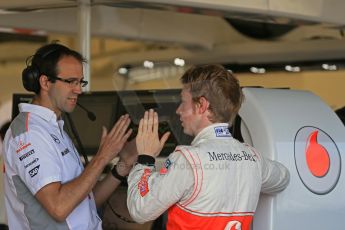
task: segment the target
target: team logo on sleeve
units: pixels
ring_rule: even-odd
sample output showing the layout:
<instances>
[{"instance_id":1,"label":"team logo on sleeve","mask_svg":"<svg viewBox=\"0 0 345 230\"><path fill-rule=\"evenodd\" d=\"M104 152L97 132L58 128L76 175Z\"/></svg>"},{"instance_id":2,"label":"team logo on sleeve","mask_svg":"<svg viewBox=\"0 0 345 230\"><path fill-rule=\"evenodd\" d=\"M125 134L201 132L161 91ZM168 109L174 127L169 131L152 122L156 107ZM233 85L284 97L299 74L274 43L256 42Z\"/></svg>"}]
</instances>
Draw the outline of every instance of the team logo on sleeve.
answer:
<instances>
[{"instance_id":1,"label":"team logo on sleeve","mask_svg":"<svg viewBox=\"0 0 345 230\"><path fill-rule=\"evenodd\" d=\"M35 153L35 151L36 150L32 149L31 150L25 153L19 157L20 162L21 161Z\"/></svg>"},{"instance_id":2,"label":"team logo on sleeve","mask_svg":"<svg viewBox=\"0 0 345 230\"><path fill-rule=\"evenodd\" d=\"M138 188L141 196L144 197L149 191L148 182L148 178L149 178L151 174L151 170L149 168L145 168L147 169L144 169L144 172L138 184Z\"/></svg>"},{"instance_id":3,"label":"team logo on sleeve","mask_svg":"<svg viewBox=\"0 0 345 230\"><path fill-rule=\"evenodd\" d=\"M30 146L32 144L30 142L26 144L21 141L19 141L19 145L17 151L16 149L16 153L18 153Z\"/></svg>"},{"instance_id":4,"label":"team logo on sleeve","mask_svg":"<svg viewBox=\"0 0 345 230\"><path fill-rule=\"evenodd\" d=\"M36 158L30 162L29 163L24 165L24 168L27 168L35 164L39 161L39 158Z\"/></svg>"},{"instance_id":5,"label":"team logo on sleeve","mask_svg":"<svg viewBox=\"0 0 345 230\"><path fill-rule=\"evenodd\" d=\"M214 128L216 136L219 137L230 137L231 135L231 134L228 127L226 126L218 126Z\"/></svg>"},{"instance_id":6,"label":"team logo on sleeve","mask_svg":"<svg viewBox=\"0 0 345 230\"><path fill-rule=\"evenodd\" d=\"M165 175L168 171L168 170L170 167L172 163L170 160L171 159L167 159L164 163L163 167L160 169L160 173L161 175Z\"/></svg>"}]
</instances>

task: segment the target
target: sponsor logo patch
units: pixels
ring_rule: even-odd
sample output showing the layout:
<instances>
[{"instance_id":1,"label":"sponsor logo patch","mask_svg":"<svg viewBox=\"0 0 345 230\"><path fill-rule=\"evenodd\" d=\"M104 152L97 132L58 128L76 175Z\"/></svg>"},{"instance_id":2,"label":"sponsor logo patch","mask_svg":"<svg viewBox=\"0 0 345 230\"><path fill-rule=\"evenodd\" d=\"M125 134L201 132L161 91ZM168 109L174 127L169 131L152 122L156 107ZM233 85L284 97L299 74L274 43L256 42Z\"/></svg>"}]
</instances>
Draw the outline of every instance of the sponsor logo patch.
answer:
<instances>
[{"instance_id":1,"label":"sponsor logo patch","mask_svg":"<svg viewBox=\"0 0 345 230\"><path fill-rule=\"evenodd\" d=\"M143 170L145 171L144 172L138 184L138 188L141 196L144 197L149 191L148 182L148 178L149 178L151 174L151 170L147 168Z\"/></svg>"},{"instance_id":2,"label":"sponsor logo patch","mask_svg":"<svg viewBox=\"0 0 345 230\"><path fill-rule=\"evenodd\" d=\"M35 167L29 171L29 175L32 177L36 176L39 170L40 166L41 165L39 165Z\"/></svg>"},{"instance_id":3,"label":"sponsor logo patch","mask_svg":"<svg viewBox=\"0 0 345 230\"><path fill-rule=\"evenodd\" d=\"M31 166L39 161L39 158L35 158L34 160L29 163L23 166L26 168L30 167Z\"/></svg>"},{"instance_id":4,"label":"sponsor logo patch","mask_svg":"<svg viewBox=\"0 0 345 230\"><path fill-rule=\"evenodd\" d=\"M171 159L167 159L164 164L164 166L160 169L160 173L161 175L165 175L168 171L168 170L172 163L170 160Z\"/></svg>"},{"instance_id":5,"label":"sponsor logo patch","mask_svg":"<svg viewBox=\"0 0 345 230\"><path fill-rule=\"evenodd\" d=\"M330 193L339 183L341 172L343 172L341 154L339 150L339 147L330 134L320 128L311 126L304 126L297 131L294 142L294 153L295 163L299 178L306 188L311 192L318 195L324 195Z\"/></svg>"},{"instance_id":6,"label":"sponsor logo patch","mask_svg":"<svg viewBox=\"0 0 345 230\"><path fill-rule=\"evenodd\" d=\"M29 151L19 157L20 161L24 160L26 158L35 153L35 150L33 149Z\"/></svg>"},{"instance_id":7,"label":"sponsor logo patch","mask_svg":"<svg viewBox=\"0 0 345 230\"><path fill-rule=\"evenodd\" d=\"M16 151L16 153L18 153L25 149L31 145L31 143L24 144L21 140L19 143L19 147Z\"/></svg>"},{"instance_id":8,"label":"sponsor logo patch","mask_svg":"<svg viewBox=\"0 0 345 230\"><path fill-rule=\"evenodd\" d=\"M257 156L245 151L241 151L240 153L233 153L229 152L221 153L212 152L208 152L210 162L211 161L247 161L256 162L256 160Z\"/></svg>"},{"instance_id":9,"label":"sponsor logo patch","mask_svg":"<svg viewBox=\"0 0 345 230\"><path fill-rule=\"evenodd\" d=\"M71 151L67 148L61 152L62 156L64 156L70 152Z\"/></svg>"},{"instance_id":10,"label":"sponsor logo patch","mask_svg":"<svg viewBox=\"0 0 345 230\"><path fill-rule=\"evenodd\" d=\"M230 137L231 135L231 134L228 127L226 126L218 126L214 128L216 136L219 137Z\"/></svg>"}]
</instances>

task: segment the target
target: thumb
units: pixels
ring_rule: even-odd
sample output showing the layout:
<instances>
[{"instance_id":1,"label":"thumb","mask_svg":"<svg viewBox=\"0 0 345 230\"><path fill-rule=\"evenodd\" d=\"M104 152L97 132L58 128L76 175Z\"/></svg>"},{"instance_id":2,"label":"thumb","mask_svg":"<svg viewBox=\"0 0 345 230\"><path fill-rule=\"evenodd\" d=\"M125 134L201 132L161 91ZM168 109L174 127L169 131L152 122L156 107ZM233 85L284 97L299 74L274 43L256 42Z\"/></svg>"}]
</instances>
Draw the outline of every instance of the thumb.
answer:
<instances>
[{"instance_id":1,"label":"thumb","mask_svg":"<svg viewBox=\"0 0 345 230\"><path fill-rule=\"evenodd\" d=\"M102 126L102 134L101 138L100 145L102 145L107 134L107 128L104 126Z\"/></svg>"},{"instance_id":2,"label":"thumb","mask_svg":"<svg viewBox=\"0 0 345 230\"><path fill-rule=\"evenodd\" d=\"M160 140L160 144L161 150L163 148L165 143L168 139L170 135L170 132L165 132L167 133L164 133Z\"/></svg>"}]
</instances>

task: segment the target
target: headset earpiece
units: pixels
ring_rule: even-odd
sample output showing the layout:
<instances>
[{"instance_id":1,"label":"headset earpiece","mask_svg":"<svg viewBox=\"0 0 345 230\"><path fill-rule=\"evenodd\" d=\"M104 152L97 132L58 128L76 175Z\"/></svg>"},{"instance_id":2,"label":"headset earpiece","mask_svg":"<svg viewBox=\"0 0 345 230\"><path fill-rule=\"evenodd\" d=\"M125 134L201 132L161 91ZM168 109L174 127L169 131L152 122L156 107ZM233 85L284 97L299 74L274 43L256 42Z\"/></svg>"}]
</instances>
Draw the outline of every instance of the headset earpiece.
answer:
<instances>
[{"instance_id":1,"label":"headset earpiece","mask_svg":"<svg viewBox=\"0 0 345 230\"><path fill-rule=\"evenodd\" d=\"M38 68L34 65L28 65L22 72L22 80L24 88L29 91L32 92L38 93L40 88L39 83L39 78L41 74Z\"/></svg>"},{"instance_id":2,"label":"headset earpiece","mask_svg":"<svg viewBox=\"0 0 345 230\"><path fill-rule=\"evenodd\" d=\"M42 54L42 50L38 50L35 54L35 55L29 57L26 61L26 67L22 72L22 82L25 89L31 92L38 94L40 89L39 79L42 74L38 66L32 63L32 60L37 59L41 61L48 56L56 51L60 50L63 46L58 44L50 44L48 49Z\"/></svg>"}]
</instances>

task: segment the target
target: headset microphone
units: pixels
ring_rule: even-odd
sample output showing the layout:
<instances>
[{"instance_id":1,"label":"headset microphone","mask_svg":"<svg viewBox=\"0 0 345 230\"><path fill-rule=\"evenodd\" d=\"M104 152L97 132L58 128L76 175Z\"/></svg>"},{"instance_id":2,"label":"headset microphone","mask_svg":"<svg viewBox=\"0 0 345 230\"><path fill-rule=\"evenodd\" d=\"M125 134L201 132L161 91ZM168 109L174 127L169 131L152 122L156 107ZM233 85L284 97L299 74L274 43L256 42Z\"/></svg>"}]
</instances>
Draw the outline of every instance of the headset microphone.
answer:
<instances>
[{"instance_id":1,"label":"headset microphone","mask_svg":"<svg viewBox=\"0 0 345 230\"><path fill-rule=\"evenodd\" d=\"M87 112L87 114L88 118L92 121L95 121L96 119L96 115L92 112L90 111L86 108L77 102L77 105L86 112Z\"/></svg>"}]
</instances>

